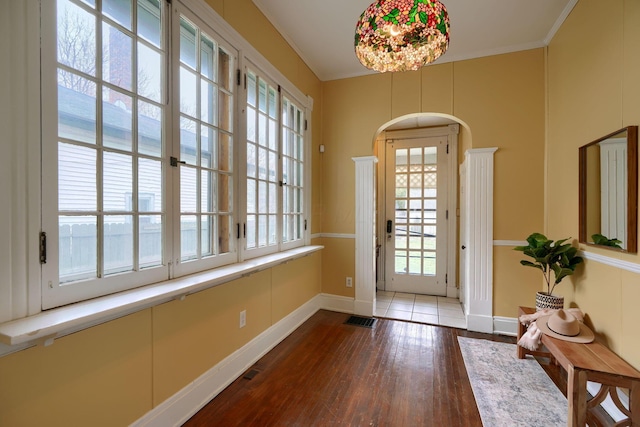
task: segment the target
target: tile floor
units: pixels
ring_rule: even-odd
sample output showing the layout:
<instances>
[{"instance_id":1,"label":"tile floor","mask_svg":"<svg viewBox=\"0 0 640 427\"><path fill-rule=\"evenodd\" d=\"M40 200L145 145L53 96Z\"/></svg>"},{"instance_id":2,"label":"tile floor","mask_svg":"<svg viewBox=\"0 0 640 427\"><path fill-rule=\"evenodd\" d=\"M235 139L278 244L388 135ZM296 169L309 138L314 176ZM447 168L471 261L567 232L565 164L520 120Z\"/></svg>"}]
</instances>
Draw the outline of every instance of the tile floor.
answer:
<instances>
[{"instance_id":1,"label":"tile floor","mask_svg":"<svg viewBox=\"0 0 640 427\"><path fill-rule=\"evenodd\" d=\"M442 297L383 291L377 291L376 298L376 307L375 316L380 317L403 320L408 320L416 322L466 329L466 319L463 312L462 307L458 299Z\"/></svg>"}]
</instances>

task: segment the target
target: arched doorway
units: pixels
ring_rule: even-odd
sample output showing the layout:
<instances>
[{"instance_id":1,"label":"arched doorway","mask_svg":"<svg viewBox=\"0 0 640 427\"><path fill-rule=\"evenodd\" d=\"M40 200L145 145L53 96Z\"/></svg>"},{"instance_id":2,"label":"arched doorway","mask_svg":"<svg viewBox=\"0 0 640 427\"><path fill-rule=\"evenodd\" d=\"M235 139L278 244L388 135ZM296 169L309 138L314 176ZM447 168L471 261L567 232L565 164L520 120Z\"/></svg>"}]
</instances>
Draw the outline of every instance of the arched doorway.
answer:
<instances>
[{"instance_id":1,"label":"arched doorway","mask_svg":"<svg viewBox=\"0 0 640 427\"><path fill-rule=\"evenodd\" d=\"M394 119L380 127L374 139L374 151L378 160L378 177L376 186L378 198L377 209L378 215L376 232L378 245L377 280L376 289L426 294L458 298L457 284L458 212L458 180L459 166L458 151L461 144L470 146L468 127L465 123L453 116L437 113L416 113Z\"/></svg>"},{"instance_id":2,"label":"arched doorway","mask_svg":"<svg viewBox=\"0 0 640 427\"><path fill-rule=\"evenodd\" d=\"M425 276L436 271L426 269L425 264L436 263L435 259L445 259L438 268L440 282L437 295L459 298L458 284L459 216L458 203L459 191L458 178L460 162L458 150L471 148L471 134L467 125L456 117L438 113L417 113L400 117L383 124L378 130L373 140L376 174L375 193L363 196L376 200L375 224L375 239L376 251L376 288L385 290L390 273L406 273L404 277L421 275L420 282L428 282ZM435 151L447 152L446 165L440 170L441 176L438 180L448 182L443 195L435 203L435 196L416 197L417 185L412 190L409 184L401 192L393 185L400 177L411 178L408 168L420 167L419 174L426 175L426 167L434 169L434 165L420 165L408 159L410 150L405 148L407 143L430 144L434 138L439 140L440 148L430 151L420 147L418 157L426 158L428 152L435 159ZM425 230L439 228L447 241L430 247L423 243L415 250L416 241L435 241L435 234ZM368 304L362 298L373 294L373 310L375 313L375 289L366 289L360 292L356 286L356 306L362 307ZM402 147L404 160L398 162L398 155L394 159L388 148L393 145ZM435 227L435 204L444 206L436 215L446 221L444 226ZM429 204L434 206L432 213L423 208ZM395 242L406 241L398 251ZM417 180L419 186L424 186L425 180ZM402 220L402 213L406 220L398 225L396 220ZM434 291L427 289L415 293L428 293ZM405 235L398 238L398 229ZM436 251L442 248L442 252L436 255ZM408 207L412 201L414 208ZM356 254L356 264L360 259ZM425 196L426 190L420 194Z\"/></svg>"}]
</instances>

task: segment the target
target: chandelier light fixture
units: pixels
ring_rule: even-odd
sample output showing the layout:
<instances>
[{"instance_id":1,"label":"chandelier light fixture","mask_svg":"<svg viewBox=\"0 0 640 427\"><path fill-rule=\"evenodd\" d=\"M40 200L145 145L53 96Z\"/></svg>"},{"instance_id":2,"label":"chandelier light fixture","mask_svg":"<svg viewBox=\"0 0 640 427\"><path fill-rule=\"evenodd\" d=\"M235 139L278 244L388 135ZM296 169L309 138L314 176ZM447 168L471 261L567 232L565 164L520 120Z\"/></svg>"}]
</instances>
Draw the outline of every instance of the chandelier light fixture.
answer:
<instances>
[{"instance_id":1,"label":"chandelier light fixture","mask_svg":"<svg viewBox=\"0 0 640 427\"><path fill-rule=\"evenodd\" d=\"M434 61L446 52L449 42L449 17L445 7L439 0L377 0L364 11L356 25L355 44L356 55L364 66L379 72L394 72L416 70Z\"/></svg>"}]
</instances>

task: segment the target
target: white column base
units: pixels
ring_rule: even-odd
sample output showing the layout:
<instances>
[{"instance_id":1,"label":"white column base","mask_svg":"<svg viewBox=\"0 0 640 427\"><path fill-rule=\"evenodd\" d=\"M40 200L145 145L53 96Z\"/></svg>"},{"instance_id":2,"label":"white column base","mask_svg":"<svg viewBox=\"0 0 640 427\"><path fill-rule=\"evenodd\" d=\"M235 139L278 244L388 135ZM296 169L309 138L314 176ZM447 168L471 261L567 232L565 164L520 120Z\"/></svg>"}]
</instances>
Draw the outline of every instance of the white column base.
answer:
<instances>
[{"instance_id":1,"label":"white column base","mask_svg":"<svg viewBox=\"0 0 640 427\"><path fill-rule=\"evenodd\" d=\"M367 317L373 317L374 314L375 300L372 305L371 301L363 301L356 300L354 303L354 313L357 315Z\"/></svg>"}]
</instances>

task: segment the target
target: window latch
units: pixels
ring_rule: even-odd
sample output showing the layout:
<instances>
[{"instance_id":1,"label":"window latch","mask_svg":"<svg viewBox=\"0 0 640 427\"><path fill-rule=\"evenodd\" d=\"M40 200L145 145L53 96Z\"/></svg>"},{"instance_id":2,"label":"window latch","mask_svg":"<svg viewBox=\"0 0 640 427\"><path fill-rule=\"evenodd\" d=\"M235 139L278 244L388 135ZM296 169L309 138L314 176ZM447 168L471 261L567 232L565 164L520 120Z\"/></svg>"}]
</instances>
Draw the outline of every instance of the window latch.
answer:
<instances>
[{"instance_id":1,"label":"window latch","mask_svg":"<svg viewBox=\"0 0 640 427\"><path fill-rule=\"evenodd\" d=\"M175 157L170 157L170 166L173 167L178 167L178 164L186 164L186 162L184 161L177 161L179 160Z\"/></svg>"}]
</instances>

